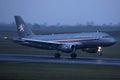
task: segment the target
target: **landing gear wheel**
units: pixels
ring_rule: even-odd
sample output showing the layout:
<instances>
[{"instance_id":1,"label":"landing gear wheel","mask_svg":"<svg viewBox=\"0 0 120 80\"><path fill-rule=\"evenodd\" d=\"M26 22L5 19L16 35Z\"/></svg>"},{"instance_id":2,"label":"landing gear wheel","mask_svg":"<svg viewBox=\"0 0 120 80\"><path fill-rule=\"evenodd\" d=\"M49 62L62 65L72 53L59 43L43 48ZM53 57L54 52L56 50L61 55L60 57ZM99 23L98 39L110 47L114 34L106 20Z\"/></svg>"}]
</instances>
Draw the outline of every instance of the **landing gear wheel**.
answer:
<instances>
[{"instance_id":1,"label":"landing gear wheel","mask_svg":"<svg viewBox=\"0 0 120 80\"><path fill-rule=\"evenodd\" d=\"M54 57L57 59L59 59L61 55L59 53L55 53Z\"/></svg>"},{"instance_id":2,"label":"landing gear wheel","mask_svg":"<svg viewBox=\"0 0 120 80\"><path fill-rule=\"evenodd\" d=\"M102 56L102 53L98 53L99 56Z\"/></svg>"},{"instance_id":3,"label":"landing gear wheel","mask_svg":"<svg viewBox=\"0 0 120 80\"><path fill-rule=\"evenodd\" d=\"M71 55L72 60L73 58L74 60L77 56L77 54L73 53Z\"/></svg>"}]
</instances>

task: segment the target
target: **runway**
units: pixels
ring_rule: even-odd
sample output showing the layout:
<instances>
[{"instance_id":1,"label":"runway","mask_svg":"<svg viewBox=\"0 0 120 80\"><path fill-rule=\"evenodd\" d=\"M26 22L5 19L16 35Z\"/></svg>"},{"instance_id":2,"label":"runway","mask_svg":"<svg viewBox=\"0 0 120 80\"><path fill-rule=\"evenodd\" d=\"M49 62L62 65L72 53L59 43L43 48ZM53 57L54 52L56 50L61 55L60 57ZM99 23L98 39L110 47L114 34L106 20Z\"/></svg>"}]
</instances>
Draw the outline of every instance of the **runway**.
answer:
<instances>
[{"instance_id":1,"label":"runway","mask_svg":"<svg viewBox=\"0 0 120 80\"><path fill-rule=\"evenodd\" d=\"M0 61L9 61L14 62L12 61L21 62L34 62L41 63L39 62L52 63L56 63L71 64L89 64L104 65L115 65L120 66L120 59L110 58L98 58L84 57L79 57L75 59L72 59L68 57L61 57L60 59L56 59L52 56L48 56L38 55L30 55L16 54L0 54Z\"/></svg>"}]
</instances>

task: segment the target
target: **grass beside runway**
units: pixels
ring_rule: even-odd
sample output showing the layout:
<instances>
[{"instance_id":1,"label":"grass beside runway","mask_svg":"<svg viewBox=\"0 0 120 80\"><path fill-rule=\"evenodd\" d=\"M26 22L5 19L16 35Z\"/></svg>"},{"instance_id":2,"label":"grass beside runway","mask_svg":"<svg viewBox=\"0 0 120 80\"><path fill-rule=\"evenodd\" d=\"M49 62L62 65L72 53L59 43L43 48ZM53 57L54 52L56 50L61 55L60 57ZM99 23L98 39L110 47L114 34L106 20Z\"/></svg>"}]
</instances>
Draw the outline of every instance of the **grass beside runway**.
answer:
<instances>
[{"instance_id":1,"label":"grass beside runway","mask_svg":"<svg viewBox=\"0 0 120 80\"><path fill-rule=\"evenodd\" d=\"M0 65L0 80L120 80L120 67L118 66L112 66L96 65L80 65L66 64L62 64L46 63L29 63L13 62L2 62L1 60Z\"/></svg>"}]
</instances>

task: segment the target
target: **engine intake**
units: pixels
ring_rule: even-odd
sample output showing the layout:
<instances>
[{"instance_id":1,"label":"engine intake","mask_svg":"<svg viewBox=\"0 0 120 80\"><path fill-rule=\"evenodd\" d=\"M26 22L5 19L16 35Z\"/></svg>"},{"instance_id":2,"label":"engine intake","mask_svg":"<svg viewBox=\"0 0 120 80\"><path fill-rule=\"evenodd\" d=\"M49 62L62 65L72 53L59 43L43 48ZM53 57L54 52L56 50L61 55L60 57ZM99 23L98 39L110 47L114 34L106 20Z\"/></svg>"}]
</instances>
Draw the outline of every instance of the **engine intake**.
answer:
<instances>
[{"instance_id":1,"label":"engine intake","mask_svg":"<svg viewBox=\"0 0 120 80\"><path fill-rule=\"evenodd\" d=\"M69 53L74 51L75 50L75 46L70 44L65 44L61 46L60 45L59 50L61 50L63 52Z\"/></svg>"}]
</instances>

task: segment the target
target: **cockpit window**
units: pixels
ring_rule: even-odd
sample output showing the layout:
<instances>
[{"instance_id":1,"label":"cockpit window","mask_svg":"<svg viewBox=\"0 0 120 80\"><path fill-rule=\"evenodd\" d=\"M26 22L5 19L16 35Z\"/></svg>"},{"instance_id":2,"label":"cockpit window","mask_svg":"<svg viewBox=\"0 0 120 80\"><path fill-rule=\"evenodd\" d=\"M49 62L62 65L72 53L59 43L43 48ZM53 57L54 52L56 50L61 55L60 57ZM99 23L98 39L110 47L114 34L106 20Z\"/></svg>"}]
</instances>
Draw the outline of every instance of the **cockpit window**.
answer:
<instances>
[{"instance_id":1,"label":"cockpit window","mask_svg":"<svg viewBox=\"0 0 120 80\"><path fill-rule=\"evenodd\" d=\"M109 38L111 36L107 35L109 36L102 36L102 38Z\"/></svg>"}]
</instances>

